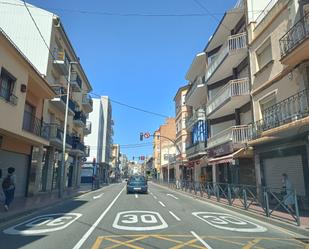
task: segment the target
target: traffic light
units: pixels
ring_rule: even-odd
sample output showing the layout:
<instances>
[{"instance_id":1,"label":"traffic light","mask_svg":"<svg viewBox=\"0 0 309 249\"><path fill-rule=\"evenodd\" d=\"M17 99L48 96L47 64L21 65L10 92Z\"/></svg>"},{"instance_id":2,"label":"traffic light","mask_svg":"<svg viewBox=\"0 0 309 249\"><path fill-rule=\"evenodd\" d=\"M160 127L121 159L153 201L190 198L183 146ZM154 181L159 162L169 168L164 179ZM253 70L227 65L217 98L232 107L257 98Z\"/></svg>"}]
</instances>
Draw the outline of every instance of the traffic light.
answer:
<instances>
[{"instance_id":1,"label":"traffic light","mask_svg":"<svg viewBox=\"0 0 309 249\"><path fill-rule=\"evenodd\" d=\"M142 131L140 134L140 141L144 141L143 140L144 135Z\"/></svg>"},{"instance_id":2,"label":"traffic light","mask_svg":"<svg viewBox=\"0 0 309 249\"><path fill-rule=\"evenodd\" d=\"M145 160L145 156L142 156L140 157L143 162Z\"/></svg>"}]
</instances>

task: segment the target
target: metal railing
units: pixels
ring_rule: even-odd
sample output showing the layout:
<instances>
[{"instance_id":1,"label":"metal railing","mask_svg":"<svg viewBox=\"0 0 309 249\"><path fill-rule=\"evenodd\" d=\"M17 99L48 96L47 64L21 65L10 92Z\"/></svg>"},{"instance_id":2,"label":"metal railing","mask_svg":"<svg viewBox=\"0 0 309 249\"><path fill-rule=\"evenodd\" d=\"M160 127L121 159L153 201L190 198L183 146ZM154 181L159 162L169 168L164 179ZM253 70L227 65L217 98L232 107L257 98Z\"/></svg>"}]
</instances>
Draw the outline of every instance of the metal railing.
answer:
<instances>
[{"instance_id":1,"label":"metal railing","mask_svg":"<svg viewBox=\"0 0 309 249\"><path fill-rule=\"evenodd\" d=\"M52 86L53 91L57 94L61 101L65 104L66 102L67 97L66 90L64 87L60 86ZM68 105L70 109L74 112L76 108L76 106L75 102L71 99L69 97L69 105Z\"/></svg>"},{"instance_id":2,"label":"metal railing","mask_svg":"<svg viewBox=\"0 0 309 249\"><path fill-rule=\"evenodd\" d=\"M208 103L206 108L207 114L208 115L214 111L225 102L225 101L234 96L247 95L250 93L249 80L248 78L241 78L243 79L239 79L231 80L215 94Z\"/></svg>"},{"instance_id":3,"label":"metal railing","mask_svg":"<svg viewBox=\"0 0 309 249\"><path fill-rule=\"evenodd\" d=\"M72 149L77 150L83 151L84 153L85 149L85 145L80 141L80 138L75 136L75 138L73 135L72 140Z\"/></svg>"},{"instance_id":4,"label":"metal railing","mask_svg":"<svg viewBox=\"0 0 309 249\"><path fill-rule=\"evenodd\" d=\"M234 52L240 49L246 48L247 47L246 36L246 32L242 33L241 33L234 35L229 36L226 42L223 44L218 53L218 57L214 59L214 61L210 64L206 73L205 79L206 83L208 80L213 74L221 64L222 62L230 52Z\"/></svg>"},{"instance_id":5,"label":"metal railing","mask_svg":"<svg viewBox=\"0 0 309 249\"><path fill-rule=\"evenodd\" d=\"M92 109L93 105L93 101L90 95L86 94L84 95L83 96L82 103L85 104L89 104L91 107Z\"/></svg>"},{"instance_id":6,"label":"metal railing","mask_svg":"<svg viewBox=\"0 0 309 249\"><path fill-rule=\"evenodd\" d=\"M252 137L252 129L251 125L240 125L238 126L233 126L220 132L209 138L208 139L208 148L214 147L216 146L230 141L237 144L242 144L248 142Z\"/></svg>"},{"instance_id":7,"label":"metal railing","mask_svg":"<svg viewBox=\"0 0 309 249\"><path fill-rule=\"evenodd\" d=\"M10 103L14 105L17 105L18 97L13 94L10 90L5 88L2 86L0 86L0 98L1 98Z\"/></svg>"},{"instance_id":8,"label":"metal railing","mask_svg":"<svg viewBox=\"0 0 309 249\"><path fill-rule=\"evenodd\" d=\"M198 121L201 120L206 120L206 114L204 109L202 108L200 108L194 112L192 116L186 118L186 126L187 128L190 127Z\"/></svg>"},{"instance_id":9,"label":"metal railing","mask_svg":"<svg viewBox=\"0 0 309 249\"><path fill-rule=\"evenodd\" d=\"M262 214L266 216L290 222L294 222L300 227L299 197L298 198L296 190L286 192L284 189L264 187L259 187L252 185L236 184L212 182L203 182L184 180L178 180L180 181L172 180L168 181L159 180L152 178L153 181L171 188L183 191L219 202L247 210L256 213ZM292 207L285 203L288 198L293 200L293 204Z\"/></svg>"},{"instance_id":10,"label":"metal railing","mask_svg":"<svg viewBox=\"0 0 309 249\"><path fill-rule=\"evenodd\" d=\"M71 77L71 83L75 83L80 87L78 88L82 89L82 81L80 77L77 72L73 71L75 72L72 72Z\"/></svg>"},{"instance_id":11,"label":"metal railing","mask_svg":"<svg viewBox=\"0 0 309 249\"><path fill-rule=\"evenodd\" d=\"M263 10L256 19L255 21L257 26L265 17L272 9L274 6L278 1L279 0L270 0L269 2Z\"/></svg>"},{"instance_id":12,"label":"metal railing","mask_svg":"<svg viewBox=\"0 0 309 249\"><path fill-rule=\"evenodd\" d=\"M192 84L189 90L186 94L186 99L189 99L193 93L197 88L198 84L199 85L205 84L204 78L200 76L196 77L196 78Z\"/></svg>"},{"instance_id":13,"label":"metal railing","mask_svg":"<svg viewBox=\"0 0 309 249\"><path fill-rule=\"evenodd\" d=\"M186 153L188 156L201 152L205 152L206 150L206 141L199 141L195 143L186 147Z\"/></svg>"},{"instance_id":14,"label":"metal railing","mask_svg":"<svg viewBox=\"0 0 309 249\"><path fill-rule=\"evenodd\" d=\"M43 120L38 118L30 112L24 111L23 122L22 129L33 134L43 138L48 139L49 138L49 134L50 128Z\"/></svg>"},{"instance_id":15,"label":"metal railing","mask_svg":"<svg viewBox=\"0 0 309 249\"><path fill-rule=\"evenodd\" d=\"M256 121L253 125L253 137L258 137L264 131L272 129L280 126L300 119L309 116L309 89L304 90L299 92L295 94L264 110L263 114L263 119Z\"/></svg>"},{"instance_id":16,"label":"metal railing","mask_svg":"<svg viewBox=\"0 0 309 249\"><path fill-rule=\"evenodd\" d=\"M300 20L289 30L287 32L283 37L279 40L280 44L281 57L284 57L300 44L302 42L309 37L309 13L308 13Z\"/></svg>"},{"instance_id":17,"label":"metal railing","mask_svg":"<svg viewBox=\"0 0 309 249\"><path fill-rule=\"evenodd\" d=\"M50 123L52 124L49 124L50 135L49 136L50 140L52 139L56 139L60 141L62 143L64 136L64 132L62 127L59 126L61 125L54 123ZM66 144L72 146L73 141L73 137L68 133L66 135Z\"/></svg>"},{"instance_id":18,"label":"metal railing","mask_svg":"<svg viewBox=\"0 0 309 249\"><path fill-rule=\"evenodd\" d=\"M91 133L92 129L92 125L91 121L87 121L85 126L84 129L86 132L87 133Z\"/></svg>"},{"instance_id":19,"label":"metal railing","mask_svg":"<svg viewBox=\"0 0 309 249\"><path fill-rule=\"evenodd\" d=\"M76 120L84 122L82 123L86 125L86 121L87 119L85 115L82 111L76 111L73 119Z\"/></svg>"}]
</instances>

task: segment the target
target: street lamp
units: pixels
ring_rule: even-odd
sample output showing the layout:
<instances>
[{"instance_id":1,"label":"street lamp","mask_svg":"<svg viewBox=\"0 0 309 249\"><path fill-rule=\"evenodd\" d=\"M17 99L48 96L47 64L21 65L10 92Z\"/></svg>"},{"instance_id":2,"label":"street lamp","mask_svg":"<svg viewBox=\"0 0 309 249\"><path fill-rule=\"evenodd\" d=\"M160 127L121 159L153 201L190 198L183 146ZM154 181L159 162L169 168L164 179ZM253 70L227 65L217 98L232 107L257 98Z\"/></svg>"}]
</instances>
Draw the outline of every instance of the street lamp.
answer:
<instances>
[{"instance_id":1,"label":"street lamp","mask_svg":"<svg viewBox=\"0 0 309 249\"><path fill-rule=\"evenodd\" d=\"M69 103L70 88L71 74L71 69L73 64L79 64L79 62L73 61L69 63L68 81L67 90L65 113L64 130L63 136L62 153L62 159L60 171L59 186L59 190L58 194L59 198L62 198L63 194L64 186L64 181L65 163L65 158L66 144L67 126L68 113Z\"/></svg>"}]
</instances>

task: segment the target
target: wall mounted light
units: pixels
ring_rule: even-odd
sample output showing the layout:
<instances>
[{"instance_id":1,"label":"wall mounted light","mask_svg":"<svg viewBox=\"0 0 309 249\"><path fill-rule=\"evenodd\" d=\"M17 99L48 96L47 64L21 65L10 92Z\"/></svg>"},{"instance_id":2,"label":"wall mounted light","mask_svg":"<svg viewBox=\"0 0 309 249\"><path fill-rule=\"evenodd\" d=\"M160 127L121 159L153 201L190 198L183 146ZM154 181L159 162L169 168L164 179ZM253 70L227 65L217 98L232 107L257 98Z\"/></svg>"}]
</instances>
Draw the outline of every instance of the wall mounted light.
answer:
<instances>
[{"instance_id":1,"label":"wall mounted light","mask_svg":"<svg viewBox=\"0 0 309 249\"><path fill-rule=\"evenodd\" d=\"M21 84L20 90L23 94L24 93L27 91L27 86L25 84Z\"/></svg>"}]
</instances>

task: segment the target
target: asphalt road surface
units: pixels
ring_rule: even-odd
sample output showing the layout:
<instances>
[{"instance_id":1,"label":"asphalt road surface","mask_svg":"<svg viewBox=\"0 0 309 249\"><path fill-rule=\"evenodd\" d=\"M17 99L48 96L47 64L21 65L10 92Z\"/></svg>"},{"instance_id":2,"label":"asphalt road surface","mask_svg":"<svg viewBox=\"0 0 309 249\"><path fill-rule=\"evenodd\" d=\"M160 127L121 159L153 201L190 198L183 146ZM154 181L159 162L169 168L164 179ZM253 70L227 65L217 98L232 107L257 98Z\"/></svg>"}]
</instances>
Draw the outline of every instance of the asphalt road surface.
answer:
<instances>
[{"instance_id":1,"label":"asphalt road surface","mask_svg":"<svg viewBox=\"0 0 309 249\"><path fill-rule=\"evenodd\" d=\"M242 248L246 249L253 248L284 248L288 249L299 248L306 248L306 244L299 240L301 236L271 225L228 210L206 202L197 200L185 195L154 184L149 183L149 194L126 194L125 183L112 185L48 208L9 222L0 226L0 249L18 248L29 249L68 249L131 248L135 249L148 248L190 248L227 249Z\"/></svg>"}]
</instances>

